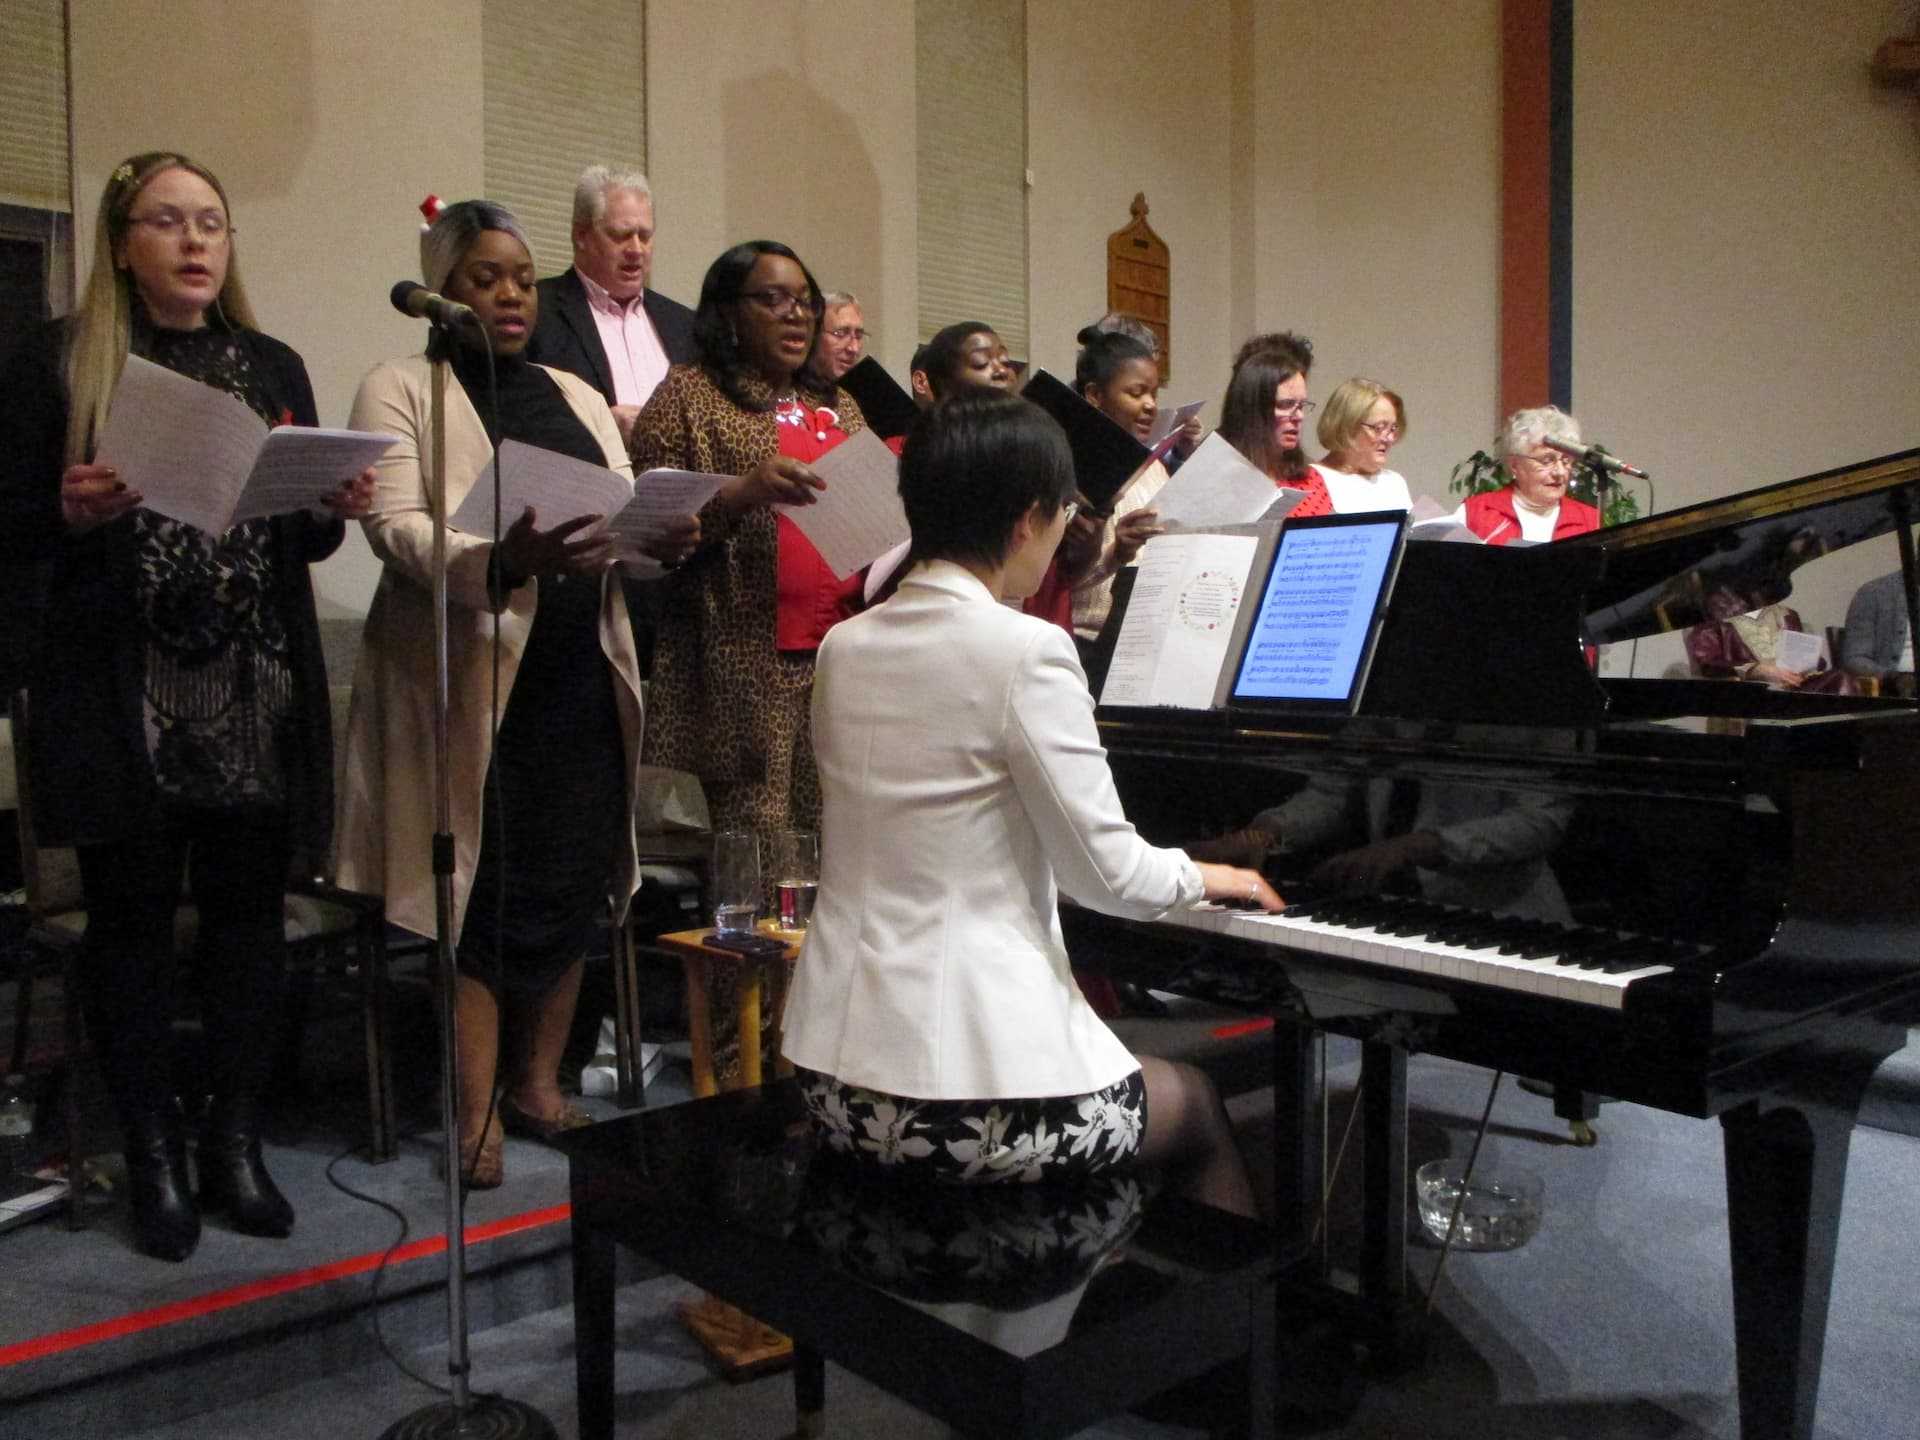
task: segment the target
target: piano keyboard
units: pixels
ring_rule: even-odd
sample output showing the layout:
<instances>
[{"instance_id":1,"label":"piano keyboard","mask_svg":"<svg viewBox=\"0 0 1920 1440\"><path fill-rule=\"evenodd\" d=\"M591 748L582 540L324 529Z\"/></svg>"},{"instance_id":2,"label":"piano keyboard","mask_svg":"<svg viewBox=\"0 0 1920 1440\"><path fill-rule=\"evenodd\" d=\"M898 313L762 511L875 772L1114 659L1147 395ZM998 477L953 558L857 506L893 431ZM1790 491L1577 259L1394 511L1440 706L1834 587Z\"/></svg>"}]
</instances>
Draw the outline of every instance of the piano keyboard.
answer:
<instances>
[{"instance_id":1,"label":"piano keyboard","mask_svg":"<svg viewBox=\"0 0 1920 1440\"><path fill-rule=\"evenodd\" d=\"M1637 982L1672 972L1676 964L1704 952L1704 947L1654 937L1553 922L1496 916L1414 899L1374 896L1295 900L1280 914L1228 908L1207 903L1168 913L1161 922L1457 982L1474 983L1617 1010L1623 1009L1626 991Z\"/></svg>"}]
</instances>

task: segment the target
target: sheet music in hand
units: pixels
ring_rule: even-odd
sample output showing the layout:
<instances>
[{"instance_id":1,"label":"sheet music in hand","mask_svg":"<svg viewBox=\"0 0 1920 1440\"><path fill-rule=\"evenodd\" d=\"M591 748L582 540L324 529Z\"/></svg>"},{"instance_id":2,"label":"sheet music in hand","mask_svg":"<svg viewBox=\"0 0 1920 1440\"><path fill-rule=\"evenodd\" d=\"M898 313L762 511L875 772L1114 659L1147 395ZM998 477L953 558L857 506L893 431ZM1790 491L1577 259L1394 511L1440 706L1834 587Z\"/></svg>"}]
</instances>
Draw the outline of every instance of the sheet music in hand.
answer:
<instances>
[{"instance_id":1,"label":"sheet music in hand","mask_svg":"<svg viewBox=\"0 0 1920 1440\"><path fill-rule=\"evenodd\" d=\"M1262 527L1261 532L1229 534L1194 531L1156 536L1144 546L1134 568L1131 592L1108 623L1120 626L1098 700L1102 707L1167 707L1208 710L1222 705L1221 680L1245 628L1249 579L1274 543L1275 527Z\"/></svg>"},{"instance_id":2,"label":"sheet music in hand","mask_svg":"<svg viewBox=\"0 0 1920 1440\"><path fill-rule=\"evenodd\" d=\"M114 466L127 486L142 493L144 508L216 535L243 521L320 506L321 499L373 464L400 437L370 432L290 426L271 428L239 398L134 355L128 355L95 456L98 463Z\"/></svg>"},{"instance_id":3,"label":"sheet music in hand","mask_svg":"<svg viewBox=\"0 0 1920 1440\"><path fill-rule=\"evenodd\" d=\"M1203 530L1283 518L1304 496L1304 491L1276 486L1270 478L1247 460L1216 431L1203 440L1159 493L1153 504L1166 530Z\"/></svg>"},{"instance_id":4,"label":"sheet music in hand","mask_svg":"<svg viewBox=\"0 0 1920 1440\"><path fill-rule=\"evenodd\" d=\"M633 490L627 478L607 467L510 439L499 445L497 466L489 461L448 519L449 526L473 535L492 537L495 523L494 482L497 473L500 493L499 523L503 531L515 523L529 506L535 509L537 529L544 531L585 515L613 516L631 501Z\"/></svg>"},{"instance_id":5,"label":"sheet music in hand","mask_svg":"<svg viewBox=\"0 0 1920 1440\"><path fill-rule=\"evenodd\" d=\"M909 528L898 494L898 460L880 437L865 428L834 447L809 467L828 485L813 504L779 509L806 535L839 579L845 579L909 537Z\"/></svg>"},{"instance_id":6,"label":"sheet music in hand","mask_svg":"<svg viewBox=\"0 0 1920 1440\"><path fill-rule=\"evenodd\" d=\"M1192 401L1172 409L1158 410L1147 441L1152 459L1161 460L1175 447L1186 424L1204 407L1205 401Z\"/></svg>"}]
</instances>

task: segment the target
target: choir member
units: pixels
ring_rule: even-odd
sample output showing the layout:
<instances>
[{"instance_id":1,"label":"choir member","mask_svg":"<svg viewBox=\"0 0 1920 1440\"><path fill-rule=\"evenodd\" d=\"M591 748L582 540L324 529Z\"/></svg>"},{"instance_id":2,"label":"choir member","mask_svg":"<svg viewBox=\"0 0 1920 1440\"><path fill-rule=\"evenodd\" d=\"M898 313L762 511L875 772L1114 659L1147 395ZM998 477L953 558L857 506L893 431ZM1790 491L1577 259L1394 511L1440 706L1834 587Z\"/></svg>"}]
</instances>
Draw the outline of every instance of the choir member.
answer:
<instances>
[{"instance_id":1,"label":"choir member","mask_svg":"<svg viewBox=\"0 0 1920 1440\"><path fill-rule=\"evenodd\" d=\"M1085 400L1144 443L1149 441L1158 409L1159 368L1151 345L1124 331L1101 330L1098 325L1084 328L1078 336L1082 347L1076 362L1075 387ZM1159 530L1157 514L1150 506L1169 476L1159 460L1148 460L1117 493L1101 529L1096 561L1073 586L1073 620L1076 636L1090 642L1098 638L1111 606L1112 579L1117 571L1132 563L1142 545Z\"/></svg>"},{"instance_id":2,"label":"choir member","mask_svg":"<svg viewBox=\"0 0 1920 1440\"><path fill-rule=\"evenodd\" d=\"M1386 467L1388 454L1407 431L1405 408L1401 396L1372 380L1356 377L1337 385L1317 423L1317 435L1327 454L1314 466L1335 513L1357 513L1410 508L1412 504L1406 481L1399 473Z\"/></svg>"},{"instance_id":3,"label":"choir member","mask_svg":"<svg viewBox=\"0 0 1920 1440\"><path fill-rule=\"evenodd\" d=\"M863 358L867 334L860 302L851 292L833 291L823 297L824 310L821 324L809 364L810 369L821 385L835 384Z\"/></svg>"},{"instance_id":4,"label":"choir member","mask_svg":"<svg viewBox=\"0 0 1920 1440\"><path fill-rule=\"evenodd\" d=\"M259 330L241 280L227 193L209 169L173 152L132 156L110 173L99 204L91 273L77 314L31 335L6 372L6 441L0 465L0 557L28 592L0 618L9 650L25 657L32 735L26 756L41 841L76 847L88 920L80 964L81 999L122 1130L136 1245L151 1256L182 1261L197 1247L203 1209L249 1235L287 1236L296 1216L261 1161L259 1108L282 1018L285 966L284 895L296 851L316 862L326 851L332 788L328 693L308 568L340 545L344 518L365 514L374 488L370 472L327 497L325 517L303 511L241 523L216 536L142 507L142 495L95 456L125 363L132 354L234 395L268 424L317 424L313 393L300 356ZM172 1075L176 920L184 873L199 916L198 969L211 1104L198 1152L199 1200L189 1182L183 1118Z\"/></svg>"},{"instance_id":5,"label":"choir member","mask_svg":"<svg viewBox=\"0 0 1920 1440\"><path fill-rule=\"evenodd\" d=\"M1132 1056L1092 1011L1071 979L1055 907L1058 888L1097 908L1147 918L1210 895L1280 908L1281 901L1258 875L1147 846L1121 812L1072 642L1056 628L1000 604L1036 588L1075 510L1072 456L1060 427L1024 400L990 393L953 398L920 418L902 457L900 491L912 533L913 565L894 598L838 628L822 644L812 711L824 801L822 896L788 1002L784 1050L798 1068L810 1115L828 1145L890 1170L956 1183L1044 1180L1137 1163L1167 1167L1188 1196L1247 1215L1254 1199L1217 1093L1196 1069Z\"/></svg>"},{"instance_id":6,"label":"choir member","mask_svg":"<svg viewBox=\"0 0 1920 1440\"><path fill-rule=\"evenodd\" d=\"M1859 586L1848 607L1842 651L1842 667L1856 677L1875 681L1882 693L1914 694L1915 661L1902 573L1896 570Z\"/></svg>"},{"instance_id":7,"label":"choir member","mask_svg":"<svg viewBox=\"0 0 1920 1440\"><path fill-rule=\"evenodd\" d=\"M626 596L592 515L542 529L537 507L526 508L497 540L452 530L447 561L454 914L459 972L454 996L461 1087L455 1100L464 1179L474 1188L496 1187L504 1177L503 1128L544 1139L589 1118L560 1094L557 1069L576 1003L585 948L613 905L623 909L638 881L632 815L639 775L642 696ZM540 307L530 246L517 219L500 204L475 199L447 206L421 238L423 282L475 311L480 326L433 333L425 353L377 365L359 386L353 424L402 437L378 466L378 500L363 529L384 568L367 619L353 697L338 867L342 884L385 894L388 919L424 936L436 933L431 841L435 826L433 544L431 391L436 370L448 377L445 470L450 511L486 472L498 443L511 439L630 475L618 425L603 396L579 377L525 359ZM691 517L659 546L664 560L689 550L698 531ZM508 1054L503 1078L499 1052L503 1014Z\"/></svg>"},{"instance_id":8,"label":"choir member","mask_svg":"<svg viewBox=\"0 0 1920 1440\"><path fill-rule=\"evenodd\" d=\"M1324 483L1308 462L1302 443L1306 420L1316 406L1307 396L1312 357L1312 342L1290 331L1258 335L1244 343L1236 357L1223 401L1219 431L1242 455L1280 486L1306 492L1290 513L1300 517L1329 514L1333 510Z\"/></svg>"},{"instance_id":9,"label":"choir member","mask_svg":"<svg viewBox=\"0 0 1920 1440\"><path fill-rule=\"evenodd\" d=\"M1509 544L1517 540L1545 542L1599 529L1600 511L1568 494L1574 461L1547 442L1557 441L1576 446L1582 444L1578 420L1553 406L1518 410L1509 417L1496 440L1497 456L1512 479L1506 487L1469 496L1455 517L1489 544Z\"/></svg>"}]
</instances>

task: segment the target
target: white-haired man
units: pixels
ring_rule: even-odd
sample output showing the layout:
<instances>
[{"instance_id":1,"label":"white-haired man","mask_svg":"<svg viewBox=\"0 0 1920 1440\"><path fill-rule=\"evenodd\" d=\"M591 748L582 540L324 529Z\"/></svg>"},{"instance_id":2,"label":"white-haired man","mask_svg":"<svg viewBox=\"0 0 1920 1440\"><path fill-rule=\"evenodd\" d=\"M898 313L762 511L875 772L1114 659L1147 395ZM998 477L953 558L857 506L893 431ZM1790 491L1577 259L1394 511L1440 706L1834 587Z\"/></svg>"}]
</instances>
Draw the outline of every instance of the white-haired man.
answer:
<instances>
[{"instance_id":1,"label":"white-haired man","mask_svg":"<svg viewBox=\"0 0 1920 1440\"><path fill-rule=\"evenodd\" d=\"M654 206L648 181L641 172L594 165L582 172L575 189L572 232L573 264L565 273L539 281L539 314L527 358L578 375L599 389L611 407L623 437L630 437L635 418L671 365L695 360L692 310L648 289L655 232Z\"/></svg>"}]
</instances>

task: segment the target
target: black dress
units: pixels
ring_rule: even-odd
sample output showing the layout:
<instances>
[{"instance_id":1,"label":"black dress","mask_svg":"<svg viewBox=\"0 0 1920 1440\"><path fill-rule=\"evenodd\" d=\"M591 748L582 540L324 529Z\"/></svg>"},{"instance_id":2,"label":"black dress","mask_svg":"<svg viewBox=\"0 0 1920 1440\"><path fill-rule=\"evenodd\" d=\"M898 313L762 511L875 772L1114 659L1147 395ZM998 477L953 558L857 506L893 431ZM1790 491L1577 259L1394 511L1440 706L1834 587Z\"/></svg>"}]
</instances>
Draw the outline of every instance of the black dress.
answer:
<instances>
[{"instance_id":1,"label":"black dress","mask_svg":"<svg viewBox=\"0 0 1920 1440\"><path fill-rule=\"evenodd\" d=\"M483 799L481 844L458 947L459 967L495 989L533 995L543 994L582 951L604 918L611 875L627 837L627 758L617 710L614 672L599 638L603 579L569 576L540 578L536 613L498 730ZM548 373L514 357L497 362L498 420L495 424L484 360L462 350L451 365L496 445L507 438L603 466L605 454Z\"/></svg>"}]
</instances>

